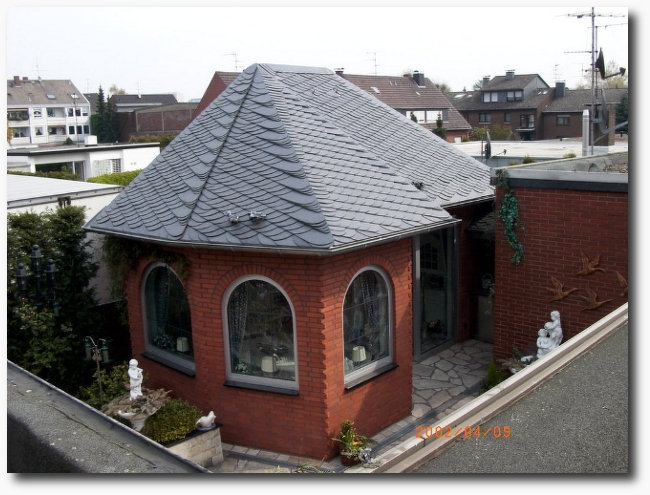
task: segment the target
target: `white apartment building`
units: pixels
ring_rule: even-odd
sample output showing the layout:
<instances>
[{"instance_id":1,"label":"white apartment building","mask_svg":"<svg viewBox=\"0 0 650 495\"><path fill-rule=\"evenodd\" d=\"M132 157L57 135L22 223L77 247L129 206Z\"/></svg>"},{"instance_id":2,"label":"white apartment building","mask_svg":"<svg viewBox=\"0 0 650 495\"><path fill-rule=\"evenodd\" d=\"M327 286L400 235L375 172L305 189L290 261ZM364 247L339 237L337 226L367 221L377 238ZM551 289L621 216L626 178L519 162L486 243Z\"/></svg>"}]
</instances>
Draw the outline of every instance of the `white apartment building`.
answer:
<instances>
[{"instance_id":1,"label":"white apartment building","mask_svg":"<svg viewBox=\"0 0 650 495\"><path fill-rule=\"evenodd\" d=\"M9 144L13 147L50 144L63 144L68 137L75 143L83 143L91 133L90 124L90 103L70 80L31 80L26 77L15 76L7 81L7 125L12 134L9 138Z\"/></svg>"}]
</instances>

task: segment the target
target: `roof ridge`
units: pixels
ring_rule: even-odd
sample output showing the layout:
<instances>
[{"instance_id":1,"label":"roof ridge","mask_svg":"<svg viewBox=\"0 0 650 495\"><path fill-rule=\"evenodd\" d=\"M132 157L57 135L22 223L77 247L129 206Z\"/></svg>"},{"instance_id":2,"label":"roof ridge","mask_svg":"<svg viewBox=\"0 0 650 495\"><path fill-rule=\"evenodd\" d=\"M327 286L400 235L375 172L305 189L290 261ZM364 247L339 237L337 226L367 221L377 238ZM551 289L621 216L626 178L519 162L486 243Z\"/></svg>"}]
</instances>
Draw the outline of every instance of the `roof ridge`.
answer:
<instances>
[{"instance_id":1,"label":"roof ridge","mask_svg":"<svg viewBox=\"0 0 650 495\"><path fill-rule=\"evenodd\" d=\"M219 158L225 146L226 142L239 115L243 107L243 103L247 98L257 71L257 66L251 77L248 87L245 92L245 96L242 100L242 104L238 106L237 111L233 114L226 132L217 151L214 155L212 162L209 167L210 172L208 172L206 176L210 176L212 171L217 164ZM189 207L190 211L183 223L183 229L179 236L182 237L186 233L191 217L204 193L208 180L204 180L201 185L195 197L191 207ZM224 98L228 95L227 91L230 90L230 94L235 91L229 87L224 93ZM235 80L239 79L246 71L243 71ZM193 126L186 127L186 130ZM201 122L198 118L197 122Z\"/></svg>"}]
</instances>

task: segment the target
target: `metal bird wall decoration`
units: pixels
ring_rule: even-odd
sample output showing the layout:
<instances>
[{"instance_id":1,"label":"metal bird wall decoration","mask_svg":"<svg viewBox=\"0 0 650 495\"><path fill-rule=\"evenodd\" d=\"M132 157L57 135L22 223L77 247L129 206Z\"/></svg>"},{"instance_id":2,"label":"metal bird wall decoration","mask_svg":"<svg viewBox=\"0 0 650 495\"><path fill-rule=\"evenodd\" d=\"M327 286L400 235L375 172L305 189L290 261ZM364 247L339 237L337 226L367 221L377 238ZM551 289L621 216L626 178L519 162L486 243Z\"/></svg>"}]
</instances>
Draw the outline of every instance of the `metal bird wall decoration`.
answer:
<instances>
[{"instance_id":1,"label":"metal bird wall decoration","mask_svg":"<svg viewBox=\"0 0 650 495\"><path fill-rule=\"evenodd\" d=\"M614 299L610 299L598 301L598 296L596 292L588 287L585 290L586 296L578 296L586 302L586 304L583 308L582 311L589 310L593 310L598 308L604 304L613 300Z\"/></svg>"},{"instance_id":2,"label":"metal bird wall decoration","mask_svg":"<svg viewBox=\"0 0 650 495\"><path fill-rule=\"evenodd\" d=\"M615 271L618 283L622 290L622 291L619 295L621 296L619 297L624 297L628 295L628 283L626 279L617 271Z\"/></svg>"},{"instance_id":3,"label":"metal bird wall decoration","mask_svg":"<svg viewBox=\"0 0 650 495\"><path fill-rule=\"evenodd\" d=\"M549 301L557 301L561 300L565 298L570 294L578 290L577 288L572 288L564 291L564 284L555 277L554 276L550 276L553 286L553 288L546 287L546 289L554 294L554 297Z\"/></svg>"},{"instance_id":4,"label":"metal bird wall decoration","mask_svg":"<svg viewBox=\"0 0 650 495\"><path fill-rule=\"evenodd\" d=\"M591 260L581 249L581 259L583 267L576 275L588 275L598 271L605 272L603 268L598 267L600 260L600 255L598 254Z\"/></svg>"}]
</instances>

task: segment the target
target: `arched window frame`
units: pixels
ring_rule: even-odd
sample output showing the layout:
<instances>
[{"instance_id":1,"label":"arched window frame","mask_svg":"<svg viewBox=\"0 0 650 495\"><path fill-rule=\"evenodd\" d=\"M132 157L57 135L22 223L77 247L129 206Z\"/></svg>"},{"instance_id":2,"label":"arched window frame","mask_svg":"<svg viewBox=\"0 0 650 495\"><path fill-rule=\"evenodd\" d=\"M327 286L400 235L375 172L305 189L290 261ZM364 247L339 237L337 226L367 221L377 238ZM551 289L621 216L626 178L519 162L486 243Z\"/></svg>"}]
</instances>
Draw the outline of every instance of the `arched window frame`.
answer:
<instances>
[{"instance_id":1,"label":"arched window frame","mask_svg":"<svg viewBox=\"0 0 650 495\"><path fill-rule=\"evenodd\" d=\"M191 376L195 376L195 359L193 351L191 356L180 356L173 352L164 349L151 342L151 331L149 317L149 311L147 297L147 283L153 271L158 268L164 268L171 272L183 289L184 295L187 301L187 292L181 279L172 267L162 262L155 262L148 266L146 271L142 279L141 290L141 301L145 346L146 352L143 354L148 358L158 362L183 373ZM188 305L190 332L192 339L191 345L194 346L194 339L192 327L191 310L188 300Z\"/></svg>"},{"instance_id":2,"label":"arched window frame","mask_svg":"<svg viewBox=\"0 0 650 495\"><path fill-rule=\"evenodd\" d=\"M383 373L395 367L394 358L394 319L393 315L394 311L393 292L391 280L387 272L380 267L375 265L370 265L364 267L355 273L347 287L343 298L341 320L343 357L344 383L346 388L351 388L359 384ZM387 356L378 359L358 369L350 371L346 370L346 351L345 318L344 314L345 310L345 303L348 293L353 286L355 280L363 273L369 271L374 272L378 274L383 282L386 290L386 294L388 322L388 352Z\"/></svg>"},{"instance_id":3,"label":"arched window frame","mask_svg":"<svg viewBox=\"0 0 650 495\"><path fill-rule=\"evenodd\" d=\"M263 390L292 395L297 395L299 387L299 377L298 356L295 309L289 296L282 286L270 278L256 274L241 277L232 282L224 293L222 301L222 313L226 377L226 385ZM277 379L270 377L249 375L232 371L232 365L230 347L231 338L228 315L228 307L230 299L233 293L240 285L249 281L259 281L268 283L281 293L287 302L291 312L292 322L292 332L294 364L295 368L294 380Z\"/></svg>"}]
</instances>

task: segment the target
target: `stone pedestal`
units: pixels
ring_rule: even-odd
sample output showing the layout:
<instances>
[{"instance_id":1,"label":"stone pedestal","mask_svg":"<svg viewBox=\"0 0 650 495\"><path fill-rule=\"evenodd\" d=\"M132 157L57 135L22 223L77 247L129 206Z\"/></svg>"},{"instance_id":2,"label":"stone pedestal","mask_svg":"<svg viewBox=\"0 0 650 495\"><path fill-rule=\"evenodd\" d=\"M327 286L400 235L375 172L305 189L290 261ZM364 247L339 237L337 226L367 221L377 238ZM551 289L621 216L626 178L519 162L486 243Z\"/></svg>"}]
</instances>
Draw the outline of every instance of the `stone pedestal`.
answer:
<instances>
[{"instance_id":1,"label":"stone pedestal","mask_svg":"<svg viewBox=\"0 0 650 495\"><path fill-rule=\"evenodd\" d=\"M166 446L172 452L201 466L207 468L220 465L223 461L223 456L219 425L213 429L205 431L196 431L185 438Z\"/></svg>"}]
</instances>

